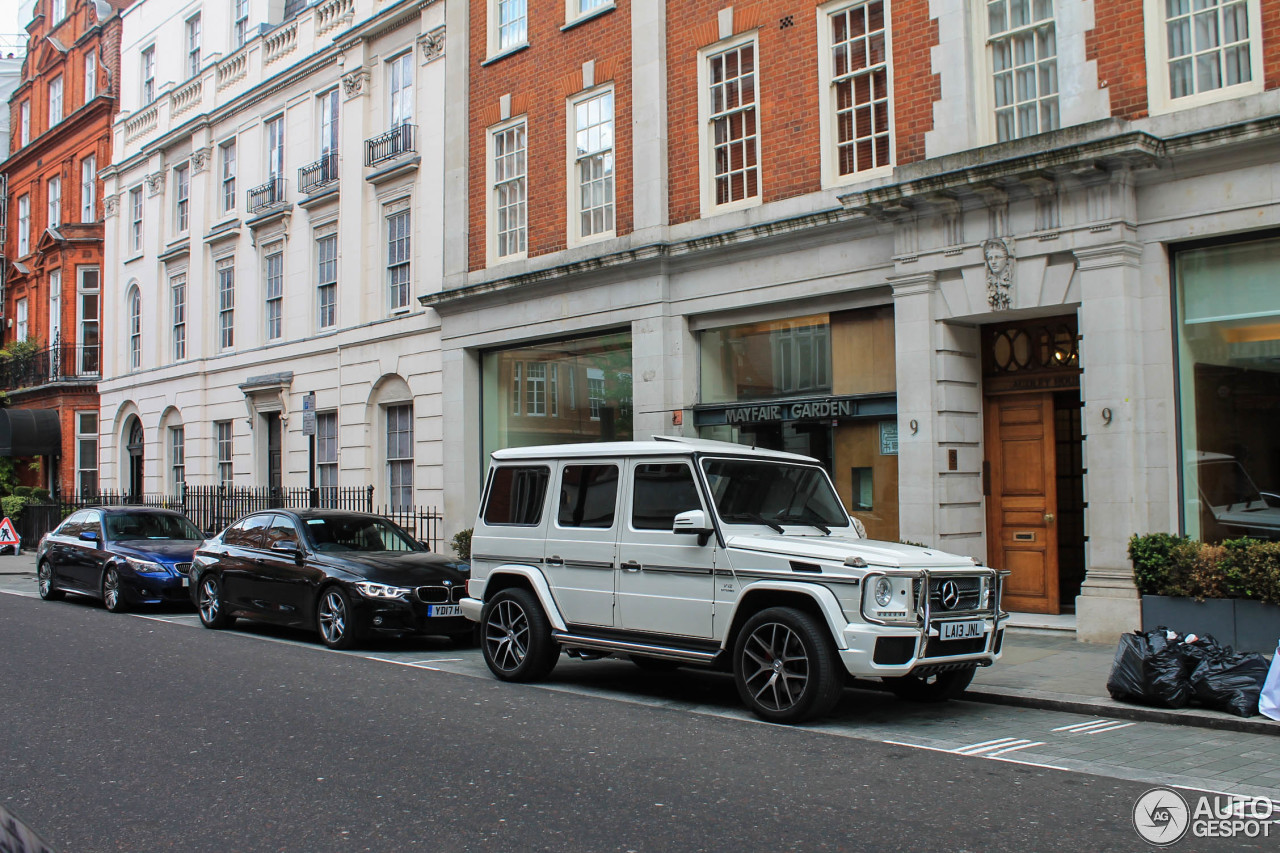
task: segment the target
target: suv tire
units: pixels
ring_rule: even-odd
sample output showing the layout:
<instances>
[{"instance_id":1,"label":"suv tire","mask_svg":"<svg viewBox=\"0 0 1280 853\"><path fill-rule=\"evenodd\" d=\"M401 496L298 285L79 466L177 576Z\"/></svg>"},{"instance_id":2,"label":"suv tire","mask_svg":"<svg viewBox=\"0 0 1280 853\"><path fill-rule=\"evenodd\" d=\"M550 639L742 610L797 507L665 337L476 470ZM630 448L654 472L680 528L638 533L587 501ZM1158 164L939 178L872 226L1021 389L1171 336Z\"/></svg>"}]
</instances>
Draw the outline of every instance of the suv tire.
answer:
<instances>
[{"instance_id":1,"label":"suv tire","mask_svg":"<svg viewBox=\"0 0 1280 853\"><path fill-rule=\"evenodd\" d=\"M750 618L739 633L734 645L733 658L734 681L742 700L755 715L770 722L797 723L824 715L832 709L840 697L844 680L829 633L819 620L806 612L787 607L776 607L761 611Z\"/></svg>"},{"instance_id":2,"label":"suv tire","mask_svg":"<svg viewBox=\"0 0 1280 853\"><path fill-rule=\"evenodd\" d=\"M900 698L920 702L940 702L956 698L962 694L974 677L976 667L965 668L938 673L929 676L909 675L900 677L884 678L885 683L894 694Z\"/></svg>"},{"instance_id":3,"label":"suv tire","mask_svg":"<svg viewBox=\"0 0 1280 853\"><path fill-rule=\"evenodd\" d=\"M485 661L492 673L501 680L513 682L532 682L544 679L556 665L560 651L558 645L553 641L549 622L536 596L528 590L520 587L512 587L500 591L485 603L481 619L481 644Z\"/></svg>"}]
</instances>

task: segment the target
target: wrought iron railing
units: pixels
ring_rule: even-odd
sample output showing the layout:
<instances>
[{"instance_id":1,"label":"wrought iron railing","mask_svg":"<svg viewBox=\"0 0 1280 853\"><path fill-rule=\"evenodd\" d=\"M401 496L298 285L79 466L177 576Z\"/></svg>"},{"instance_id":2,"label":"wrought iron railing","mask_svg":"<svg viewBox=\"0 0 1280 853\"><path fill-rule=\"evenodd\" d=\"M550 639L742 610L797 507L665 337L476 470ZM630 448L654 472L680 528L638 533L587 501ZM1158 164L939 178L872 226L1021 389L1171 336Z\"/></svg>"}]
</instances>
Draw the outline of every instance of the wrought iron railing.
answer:
<instances>
[{"instance_id":1,"label":"wrought iron railing","mask_svg":"<svg viewBox=\"0 0 1280 853\"><path fill-rule=\"evenodd\" d=\"M316 162L300 168L298 172L298 188L301 193L310 193L334 183L338 180L338 161L336 152L325 154Z\"/></svg>"},{"instance_id":2,"label":"wrought iron railing","mask_svg":"<svg viewBox=\"0 0 1280 853\"><path fill-rule=\"evenodd\" d=\"M283 178L275 178L264 184L247 190L247 211L252 214L269 210L274 207L281 205L285 202L285 182Z\"/></svg>"},{"instance_id":3,"label":"wrought iron railing","mask_svg":"<svg viewBox=\"0 0 1280 853\"><path fill-rule=\"evenodd\" d=\"M25 548L34 549L39 540L74 510L97 506L128 505L172 509L184 512L204 533L215 534L247 513L266 509L323 507L376 513L397 523L416 539L437 552L442 546L442 515L433 507L408 507L396 508L374 505L374 487L285 488L208 486L192 486L184 484L177 495L138 495L109 491L54 496L46 503L27 504L16 522Z\"/></svg>"},{"instance_id":4,"label":"wrought iron railing","mask_svg":"<svg viewBox=\"0 0 1280 853\"><path fill-rule=\"evenodd\" d=\"M21 352L0 360L0 391L10 391L64 381L96 381L100 376L100 348L96 345L83 345L72 342L55 342L52 346Z\"/></svg>"},{"instance_id":5,"label":"wrought iron railing","mask_svg":"<svg viewBox=\"0 0 1280 853\"><path fill-rule=\"evenodd\" d=\"M371 166L416 151L416 125L408 124L402 124L397 126L390 131L379 136L366 140L365 145L365 166Z\"/></svg>"}]
</instances>

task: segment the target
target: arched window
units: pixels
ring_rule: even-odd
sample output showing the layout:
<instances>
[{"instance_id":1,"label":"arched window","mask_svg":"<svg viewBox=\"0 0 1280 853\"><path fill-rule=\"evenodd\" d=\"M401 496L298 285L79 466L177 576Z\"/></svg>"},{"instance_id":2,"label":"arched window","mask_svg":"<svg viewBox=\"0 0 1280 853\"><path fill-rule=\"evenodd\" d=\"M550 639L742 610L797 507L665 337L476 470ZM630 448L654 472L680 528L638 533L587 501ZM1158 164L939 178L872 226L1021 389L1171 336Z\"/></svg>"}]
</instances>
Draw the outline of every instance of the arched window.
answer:
<instances>
[{"instance_id":1,"label":"arched window","mask_svg":"<svg viewBox=\"0 0 1280 853\"><path fill-rule=\"evenodd\" d=\"M141 365L141 297L139 287L135 285L130 289L128 298L129 326L129 364L130 370L139 370Z\"/></svg>"}]
</instances>

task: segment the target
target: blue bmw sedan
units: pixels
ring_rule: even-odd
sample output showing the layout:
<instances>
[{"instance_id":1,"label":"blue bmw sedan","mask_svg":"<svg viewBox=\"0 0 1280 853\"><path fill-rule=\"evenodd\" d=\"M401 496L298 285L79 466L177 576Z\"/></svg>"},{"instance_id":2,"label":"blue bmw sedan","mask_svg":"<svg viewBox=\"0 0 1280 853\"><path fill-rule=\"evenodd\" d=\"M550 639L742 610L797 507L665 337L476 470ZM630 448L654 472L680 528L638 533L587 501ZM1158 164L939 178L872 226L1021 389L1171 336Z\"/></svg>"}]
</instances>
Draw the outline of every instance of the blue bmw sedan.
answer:
<instances>
[{"instance_id":1,"label":"blue bmw sedan","mask_svg":"<svg viewBox=\"0 0 1280 853\"><path fill-rule=\"evenodd\" d=\"M141 507L100 507L76 511L40 541L37 552L38 589L43 600L59 600L68 592L100 598L109 612L121 612L133 605L189 601L188 574L193 553L205 538L188 518L178 511Z\"/></svg>"}]
</instances>

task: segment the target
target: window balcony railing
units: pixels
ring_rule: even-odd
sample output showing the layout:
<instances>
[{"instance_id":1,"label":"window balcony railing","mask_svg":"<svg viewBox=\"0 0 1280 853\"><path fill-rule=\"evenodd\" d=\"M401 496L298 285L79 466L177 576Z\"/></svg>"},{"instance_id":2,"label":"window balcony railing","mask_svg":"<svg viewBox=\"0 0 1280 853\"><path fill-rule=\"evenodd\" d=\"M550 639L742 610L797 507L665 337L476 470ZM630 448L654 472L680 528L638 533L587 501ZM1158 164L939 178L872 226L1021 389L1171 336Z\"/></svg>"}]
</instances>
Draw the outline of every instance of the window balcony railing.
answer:
<instances>
[{"instance_id":1,"label":"window balcony railing","mask_svg":"<svg viewBox=\"0 0 1280 853\"><path fill-rule=\"evenodd\" d=\"M283 178L277 178L247 191L247 210L250 214L254 214L266 211L285 203L285 182Z\"/></svg>"},{"instance_id":2,"label":"window balcony railing","mask_svg":"<svg viewBox=\"0 0 1280 853\"><path fill-rule=\"evenodd\" d=\"M416 125L406 124L401 124L390 131L379 136L366 140L365 145L365 166L371 166L393 159L407 153L416 152Z\"/></svg>"},{"instance_id":3,"label":"window balcony railing","mask_svg":"<svg viewBox=\"0 0 1280 853\"><path fill-rule=\"evenodd\" d=\"M337 182L338 178L338 162L336 153L329 153L324 155L317 161L299 169L298 179L299 191L303 193L311 193Z\"/></svg>"},{"instance_id":4,"label":"window balcony railing","mask_svg":"<svg viewBox=\"0 0 1280 853\"><path fill-rule=\"evenodd\" d=\"M96 381L100 376L100 349L98 345L83 345L72 342L56 343L52 346L22 351L0 361L0 391L11 391L64 381Z\"/></svg>"}]
</instances>

